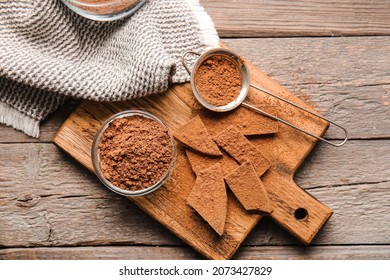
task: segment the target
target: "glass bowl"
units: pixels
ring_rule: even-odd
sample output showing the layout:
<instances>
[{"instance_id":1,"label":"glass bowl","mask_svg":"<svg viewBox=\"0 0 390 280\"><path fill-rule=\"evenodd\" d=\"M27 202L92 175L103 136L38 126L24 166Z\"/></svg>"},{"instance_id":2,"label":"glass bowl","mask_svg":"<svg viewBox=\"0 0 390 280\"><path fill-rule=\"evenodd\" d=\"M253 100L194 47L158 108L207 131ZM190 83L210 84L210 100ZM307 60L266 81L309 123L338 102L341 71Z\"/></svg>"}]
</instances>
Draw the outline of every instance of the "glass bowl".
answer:
<instances>
[{"instance_id":1,"label":"glass bowl","mask_svg":"<svg viewBox=\"0 0 390 280\"><path fill-rule=\"evenodd\" d=\"M111 21L123 18L130 15L134 13L144 5L148 0L61 0L65 5L78 14L89 19L100 21Z\"/></svg>"},{"instance_id":2,"label":"glass bowl","mask_svg":"<svg viewBox=\"0 0 390 280\"><path fill-rule=\"evenodd\" d=\"M176 148L175 141L172 134L168 128L160 119L153 115L145 111L135 110L126 110L118 113L112 116L105 121L97 133L92 144L91 154L93 167L97 176L100 180L107 188L116 193L121 195L130 197L135 196L140 196L148 194L156 190L162 186L169 178L172 172L174 165L176 152ZM107 179L105 177L101 168L100 161L101 162L99 145L106 130L109 127L110 123L117 119L131 116L139 116L147 118L152 120L162 125L168 132L172 145L172 152L171 161L168 168L166 172L159 181L152 185L142 189L133 191L124 189L116 186Z\"/></svg>"}]
</instances>

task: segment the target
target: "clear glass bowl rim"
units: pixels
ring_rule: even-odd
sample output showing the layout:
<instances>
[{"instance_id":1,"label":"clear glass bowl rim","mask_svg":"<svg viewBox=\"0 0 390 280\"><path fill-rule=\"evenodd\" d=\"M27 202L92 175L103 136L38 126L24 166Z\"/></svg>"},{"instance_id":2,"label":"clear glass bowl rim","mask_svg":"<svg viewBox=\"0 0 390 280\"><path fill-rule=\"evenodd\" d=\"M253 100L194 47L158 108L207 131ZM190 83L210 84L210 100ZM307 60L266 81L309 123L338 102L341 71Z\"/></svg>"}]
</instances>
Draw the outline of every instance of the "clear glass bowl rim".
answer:
<instances>
[{"instance_id":1,"label":"clear glass bowl rim","mask_svg":"<svg viewBox=\"0 0 390 280\"><path fill-rule=\"evenodd\" d=\"M78 4L82 6L89 7L102 7L107 6L118 3L124 1L122 0L107 0L103 2L93 3L86 2L82 0L60 0L71 4ZM147 2L144 0L139 0L139 2ZM139 3L135 3L134 6L135 6Z\"/></svg>"},{"instance_id":2,"label":"clear glass bowl rim","mask_svg":"<svg viewBox=\"0 0 390 280\"><path fill-rule=\"evenodd\" d=\"M89 7L92 8L97 8L106 6L110 6L117 3L121 2L121 0L115 0L107 1L103 3L86 3L81 0L61 0L69 9L78 14L86 18L97 21L112 21L124 18L131 15L141 8L148 0L141 0L133 5L134 6L125 7L121 10L103 13L98 13L89 11L85 8Z\"/></svg>"},{"instance_id":3,"label":"clear glass bowl rim","mask_svg":"<svg viewBox=\"0 0 390 280\"><path fill-rule=\"evenodd\" d=\"M93 166L95 173L99 179L107 188L116 193L125 196L140 196L148 194L158 189L169 179L173 169L175 161L176 151L176 147L174 139L172 134L168 127L164 123L164 122L154 115L146 111L140 110L126 110L115 114L107 119L105 121L100 128L96 134L93 141L91 151L91 157ZM141 190L133 191L125 190L114 185L104 177L100 167L100 156L98 146L105 131L109 124L116 119L135 115L142 116L153 120L159 123L164 126L167 130L171 139L172 143L172 159L169 167L166 174L162 177L160 181L149 187Z\"/></svg>"}]
</instances>

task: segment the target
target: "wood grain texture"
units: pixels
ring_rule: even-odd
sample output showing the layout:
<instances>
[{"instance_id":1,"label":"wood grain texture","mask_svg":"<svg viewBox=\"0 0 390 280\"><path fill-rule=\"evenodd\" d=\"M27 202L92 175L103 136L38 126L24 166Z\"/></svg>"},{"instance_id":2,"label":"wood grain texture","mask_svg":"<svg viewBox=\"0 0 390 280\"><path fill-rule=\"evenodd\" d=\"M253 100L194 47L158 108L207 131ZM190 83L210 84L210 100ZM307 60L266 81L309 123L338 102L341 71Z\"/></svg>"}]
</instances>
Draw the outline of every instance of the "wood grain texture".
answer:
<instances>
[{"instance_id":1,"label":"wood grain texture","mask_svg":"<svg viewBox=\"0 0 390 280\"><path fill-rule=\"evenodd\" d=\"M388 202L390 198L390 180L385 182L374 184L368 184L348 185L336 187L331 186L322 188L310 189L309 193L313 195L328 205L334 210L334 214L314 240L312 244L321 244L325 245L332 244L346 245L357 244L389 244L390 213L389 215L390 206ZM282 231L278 230L280 226L269 219L263 219L254 232L247 239L245 244L255 245L260 244L271 244L275 245L294 244L297 242ZM267 233L272 232L272 234Z\"/></svg>"},{"instance_id":2,"label":"wood grain texture","mask_svg":"<svg viewBox=\"0 0 390 280\"><path fill-rule=\"evenodd\" d=\"M161 189L146 196L134 198L129 198L135 203L199 252L211 259L230 259L240 245L262 216L246 213L232 196L228 201L228 208L226 224L224 234L220 237L216 237L214 232L187 206L186 199L194 182L194 175L183 150L179 148L177 153L175 169L170 179ZM305 244L309 244L320 229L332 214L331 209L321 203L297 186L292 179L292 175L314 146L316 140L300 133L286 126L281 126L277 134L272 137L256 140L254 144L273 165L268 172L262 177L269 194L274 210L271 215L275 220ZM179 85L175 85L165 93L157 96L125 102L109 103L83 102L65 122L53 139L56 144L93 172L90 156L91 143L96 132L102 122L114 113L126 109L142 109L148 111L162 119L173 132L189 121L199 109L200 105L195 100L189 83ZM278 116L320 136L327 130L328 123L308 115L295 108L288 107L268 95L250 88L247 100L250 104L272 107ZM260 86L295 103L312 110L308 105L257 69L254 65L248 62L247 65L252 84ZM298 219L296 213L297 209L304 209L307 213L304 218Z\"/></svg>"},{"instance_id":3,"label":"wood grain texture","mask_svg":"<svg viewBox=\"0 0 390 280\"><path fill-rule=\"evenodd\" d=\"M352 37L350 38L298 38L224 40L232 49L236 50L282 85L311 104L323 114L347 128L350 138L358 139L373 138L390 138L390 66L388 62L390 58L390 37ZM326 138L340 138L340 133L331 126L326 134Z\"/></svg>"},{"instance_id":4,"label":"wood grain texture","mask_svg":"<svg viewBox=\"0 0 390 280\"><path fill-rule=\"evenodd\" d=\"M249 235L235 255L235 259L390 259L389 216L390 163L388 159L390 131L389 105L390 101L390 56L389 1L370 1L294 1L246 0L242 1L200 0L215 22L223 41L289 90L295 93L322 113L346 126L352 139L345 147L334 149L320 143L299 169L295 177L297 184L331 207L335 213L308 247L297 246L297 240L269 218L262 219ZM89 171L56 147L49 143L59 127L71 112L75 102L55 113L42 123L40 139L33 139L11 128L0 125L0 144L0 158L0 247L10 247L0 250L0 259L197 259L202 257L132 203L107 191ZM331 127L325 137L332 139L340 137ZM300 36L297 38L279 38L286 36ZM226 39L229 37L240 37L245 39Z\"/></svg>"},{"instance_id":5,"label":"wood grain texture","mask_svg":"<svg viewBox=\"0 0 390 280\"><path fill-rule=\"evenodd\" d=\"M116 195L104 188L95 176L53 145L35 143L37 144L0 144L0 151L0 177L0 247L53 246L80 246L112 244L136 245L136 244L184 246L180 240L125 198ZM337 153L334 149L323 148L314 151L314 157L319 157L321 161L308 161L300 171L310 175L297 178L298 184L303 185L314 182L320 187L307 190L334 210L334 214L312 243L325 245L372 244L390 244L390 236L388 232L390 217L389 201L390 201L389 161L382 156L383 160L379 160L375 165L383 166L385 172L378 176L375 182L375 174L371 174L371 184L349 183L339 186L340 178L352 176L360 170L350 169L345 171L330 159ZM245 241L244 245L253 246L297 244L296 240L283 230L273 221L266 219L259 223ZM348 158L354 158L356 150L372 151L372 158L379 157L383 150L374 151L376 146L389 147L384 140L356 141L341 156ZM359 168L363 170L371 168L372 162L361 161ZM326 173L333 176L327 177Z\"/></svg>"},{"instance_id":6,"label":"wood grain texture","mask_svg":"<svg viewBox=\"0 0 390 280\"><path fill-rule=\"evenodd\" d=\"M275 38L224 40L231 48L241 54L282 85L311 104L326 116L347 127L350 137L354 139L390 138L390 120L388 111L390 107L390 66L389 62L390 44L390 37L350 37L348 38ZM0 124L0 142L50 142L55 133L74 107L74 102L66 105L43 122L41 129L41 137L37 139L26 136L22 133ZM329 138L339 138L339 133L331 127L325 136Z\"/></svg>"},{"instance_id":7,"label":"wood grain texture","mask_svg":"<svg viewBox=\"0 0 390 280\"><path fill-rule=\"evenodd\" d=\"M319 144L309 158L303 164L295 176L296 180L300 186L307 189L316 188L323 186L337 186L386 182L390 180L390 162L389 158L390 150L390 140L366 140L364 141L349 141L347 145L336 149L329 149L328 145Z\"/></svg>"},{"instance_id":8,"label":"wood grain texture","mask_svg":"<svg viewBox=\"0 0 390 280\"><path fill-rule=\"evenodd\" d=\"M390 3L387 1L376 0L372 1L354 0L336 1L332 0L320 1L305 0L295 1L255 0L234 1L236 0L216 0L212 1L202 0L200 2L213 19L220 36L225 37L274 37L297 36L346 36L369 35L390 35L390 19L388 16L390 12Z\"/></svg>"},{"instance_id":9,"label":"wood grain texture","mask_svg":"<svg viewBox=\"0 0 390 280\"><path fill-rule=\"evenodd\" d=\"M91 182L92 174L86 168L80 168L79 164L52 144L45 143L20 144L0 144L0 181L2 189L2 198L5 193L16 196L31 193L23 186L30 185L32 192L38 191L40 187L43 195L57 194L65 195L67 191L72 191L74 196L76 190L84 194L83 188L78 186L84 186ZM341 148L330 150L328 146L322 145L317 146L295 175L297 184L304 188L310 189L322 187L357 185L362 183L369 184L375 184L388 181L390 177L390 163L388 159L390 148L387 140L365 140L361 141L351 141Z\"/></svg>"},{"instance_id":10,"label":"wood grain texture","mask_svg":"<svg viewBox=\"0 0 390 280\"><path fill-rule=\"evenodd\" d=\"M24 260L28 259L41 260L124 260L137 260L141 259L154 260L170 260L174 259L187 260L202 259L202 257L189 248L177 247L127 246L104 246L86 247L62 248L58 247L48 248L43 247L35 248L5 249L0 249L0 260ZM390 258L390 246L387 245L383 246L312 246L308 247L288 246L280 246L242 247L233 259L246 260L300 260L304 259L323 260L381 260Z\"/></svg>"}]
</instances>

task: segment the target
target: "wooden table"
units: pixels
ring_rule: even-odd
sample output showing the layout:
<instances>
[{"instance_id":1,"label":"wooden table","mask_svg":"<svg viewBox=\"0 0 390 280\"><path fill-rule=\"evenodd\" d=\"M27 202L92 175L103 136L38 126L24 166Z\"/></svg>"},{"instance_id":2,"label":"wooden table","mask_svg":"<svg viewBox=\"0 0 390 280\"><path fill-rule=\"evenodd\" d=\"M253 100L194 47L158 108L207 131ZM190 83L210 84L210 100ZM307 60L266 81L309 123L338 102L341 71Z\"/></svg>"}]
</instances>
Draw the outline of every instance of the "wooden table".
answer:
<instances>
[{"instance_id":1,"label":"wooden table","mask_svg":"<svg viewBox=\"0 0 390 280\"><path fill-rule=\"evenodd\" d=\"M371 1L356 0L336 1L295 1L249 0L241 1L203 0L201 2L214 20L223 42L251 61L281 84L315 106L322 113L347 127L351 140L340 149L319 143L295 176L298 184L334 210L334 214L309 247L304 246L269 219L262 220L235 255L234 259L390 259L390 35L390 1ZM203 259L200 255L127 200L103 188L96 177L53 144L51 139L61 124L70 113L77 102L70 102L43 123L40 139L33 139L4 125L0 125L0 259ZM339 137L335 131L329 130L325 137L333 140Z\"/></svg>"}]
</instances>

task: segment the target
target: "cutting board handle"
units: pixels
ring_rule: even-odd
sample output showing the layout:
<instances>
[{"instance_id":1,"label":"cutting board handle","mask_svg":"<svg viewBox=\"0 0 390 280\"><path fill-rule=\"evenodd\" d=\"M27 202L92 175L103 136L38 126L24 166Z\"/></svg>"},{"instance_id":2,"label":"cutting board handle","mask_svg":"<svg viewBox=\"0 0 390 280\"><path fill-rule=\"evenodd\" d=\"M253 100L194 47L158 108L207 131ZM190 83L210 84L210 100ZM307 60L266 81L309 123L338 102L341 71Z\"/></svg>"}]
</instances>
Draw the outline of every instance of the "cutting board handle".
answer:
<instances>
[{"instance_id":1,"label":"cutting board handle","mask_svg":"<svg viewBox=\"0 0 390 280\"><path fill-rule=\"evenodd\" d=\"M283 174L274 167L272 167L262 178L267 190L274 209L270 216L279 224L286 229L297 238L307 245L311 243L316 234L331 216L333 212L330 208L323 204L296 184L293 180L291 175L287 174Z\"/></svg>"}]
</instances>

